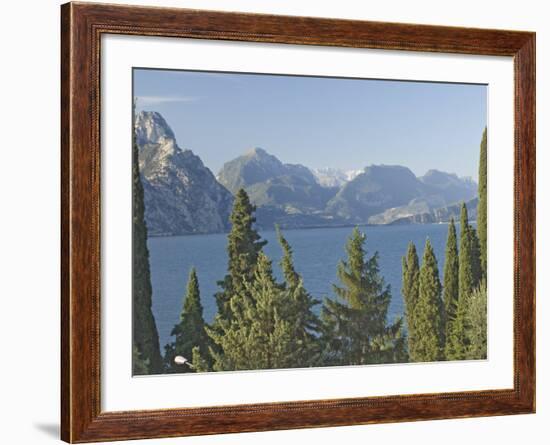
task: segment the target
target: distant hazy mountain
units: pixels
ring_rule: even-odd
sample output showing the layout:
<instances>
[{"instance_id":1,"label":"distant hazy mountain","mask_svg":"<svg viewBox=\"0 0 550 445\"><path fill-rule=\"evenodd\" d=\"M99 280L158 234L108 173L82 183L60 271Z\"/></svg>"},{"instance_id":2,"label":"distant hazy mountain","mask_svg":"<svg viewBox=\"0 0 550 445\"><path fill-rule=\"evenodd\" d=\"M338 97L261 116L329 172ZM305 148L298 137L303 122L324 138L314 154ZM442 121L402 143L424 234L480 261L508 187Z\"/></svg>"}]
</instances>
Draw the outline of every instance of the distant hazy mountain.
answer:
<instances>
[{"instance_id":1,"label":"distant hazy mountain","mask_svg":"<svg viewBox=\"0 0 550 445\"><path fill-rule=\"evenodd\" d=\"M329 188L320 186L312 172L307 167L296 164L284 164L279 159L260 148L256 148L224 164L217 177L218 181L234 193L240 188L244 188L250 196L251 200L258 208L258 222L260 226L272 227L274 223L284 220L291 225L291 221L303 221L307 219L311 225L312 221L320 223L319 218L328 200L337 192L337 188Z\"/></svg>"},{"instance_id":2,"label":"distant hazy mountain","mask_svg":"<svg viewBox=\"0 0 550 445\"><path fill-rule=\"evenodd\" d=\"M366 167L364 172L345 184L335 196L329 202L326 209L327 212L349 220L353 222L366 222L369 217L390 208L407 204L412 200L424 194L424 185L407 167L379 165Z\"/></svg>"},{"instance_id":3,"label":"distant hazy mountain","mask_svg":"<svg viewBox=\"0 0 550 445\"><path fill-rule=\"evenodd\" d=\"M144 188L145 216L150 235L221 232L229 228L228 220L231 209L233 198L230 192L218 182L212 173L192 151L179 149L174 134L162 116L155 112L140 112L137 116L135 123L136 140L138 145L140 169Z\"/></svg>"},{"instance_id":4,"label":"distant hazy mountain","mask_svg":"<svg viewBox=\"0 0 550 445\"><path fill-rule=\"evenodd\" d=\"M456 203L451 205L431 210L427 212L421 212L392 220L390 224L394 225L399 224L414 224L437 223L445 223L450 221L451 217L454 218L455 222L458 222L460 218L461 203ZM466 202L466 205L470 221L475 221L477 217L478 198L477 197Z\"/></svg>"},{"instance_id":5,"label":"distant hazy mountain","mask_svg":"<svg viewBox=\"0 0 550 445\"><path fill-rule=\"evenodd\" d=\"M456 175L435 170L430 170L423 176L417 179L424 184L424 187L419 187L420 192L418 196L406 204L389 208L378 214L373 215L368 218L368 223L373 224L391 224L398 220L416 222L423 219L425 220L432 219L436 222L446 222L444 215L447 209L453 209L453 205L462 201L468 202L475 198L477 194L477 184L469 178L460 178Z\"/></svg>"},{"instance_id":6,"label":"distant hazy mountain","mask_svg":"<svg viewBox=\"0 0 550 445\"><path fill-rule=\"evenodd\" d=\"M246 188L252 185L264 182L277 177L284 176L292 176L299 177L308 183L315 184L316 182L314 175L308 168L301 165L289 164L284 164L276 157L270 154L263 149L257 147L244 154L224 164L217 176L218 181L234 194L241 188Z\"/></svg>"},{"instance_id":7,"label":"distant hazy mountain","mask_svg":"<svg viewBox=\"0 0 550 445\"><path fill-rule=\"evenodd\" d=\"M425 175L419 178L423 183L432 187L435 191L443 196L447 204L462 201L468 201L477 195L477 183L469 178L460 178L455 174L442 172L437 170L429 170Z\"/></svg>"},{"instance_id":8,"label":"distant hazy mountain","mask_svg":"<svg viewBox=\"0 0 550 445\"><path fill-rule=\"evenodd\" d=\"M324 187L340 187L347 182L353 179L363 171L361 170L348 170L329 167L324 168L314 169L311 170L319 184Z\"/></svg>"}]
</instances>

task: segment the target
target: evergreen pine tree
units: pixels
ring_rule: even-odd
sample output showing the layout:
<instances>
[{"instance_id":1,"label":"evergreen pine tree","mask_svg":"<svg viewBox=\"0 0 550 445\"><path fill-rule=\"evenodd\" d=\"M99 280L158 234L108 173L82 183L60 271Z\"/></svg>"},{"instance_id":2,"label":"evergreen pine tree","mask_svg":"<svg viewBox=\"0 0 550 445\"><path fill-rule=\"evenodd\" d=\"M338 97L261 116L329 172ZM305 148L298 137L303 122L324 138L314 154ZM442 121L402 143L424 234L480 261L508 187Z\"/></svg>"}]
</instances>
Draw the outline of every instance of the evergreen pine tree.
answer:
<instances>
[{"instance_id":1,"label":"evergreen pine tree","mask_svg":"<svg viewBox=\"0 0 550 445\"><path fill-rule=\"evenodd\" d=\"M174 363L175 356L182 356L191 361L194 346L203 351L208 351L209 339L205 330L205 323L203 317L203 308L200 299L199 283L195 269L193 267L189 274L187 289L180 318L180 322L174 326L171 335L176 337L174 343L166 346L165 361L166 369L168 373L175 373L192 372L194 369L187 366L178 365Z\"/></svg>"},{"instance_id":2,"label":"evergreen pine tree","mask_svg":"<svg viewBox=\"0 0 550 445\"><path fill-rule=\"evenodd\" d=\"M244 189L240 189L236 194L230 219L231 225L231 230L228 236L228 274L218 284L222 289L216 296L218 311L217 319L231 319L230 302L233 295L245 293L245 282L252 280L259 252L267 241L260 241L260 236L253 226L256 220L254 216L255 208Z\"/></svg>"},{"instance_id":3,"label":"evergreen pine tree","mask_svg":"<svg viewBox=\"0 0 550 445\"><path fill-rule=\"evenodd\" d=\"M152 311L152 289L150 276L149 253L147 245L147 228L145 220L144 195L139 166L137 142L133 141L133 162L132 172L133 180L133 199L132 206L133 210L132 227L132 258L133 262L132 275L133 315L133 344L137 351L133 356L141 359L133 361L133 371L134 375L147 374L158 374L163 372L163 364L160 350L158 333Z\"/></svg>"},{"instance_id":4,"label":"evergreen pine tree","mask_svg":"<svg viewBox=\"0 0 550 445\"><path fill-rule=\"evenodd\" d=\"M402 258L402 294L404 298L405 308L405 313L407 322L408 334L408 345L409 357L411 361L415 361L416 354L415 347L417 341L415 327L415 308L418 298L419 263L417 252L414 243L410 242L408 248L406 256Z\"/></svg>"},{"instance_id":5,"label":"evergreen pine tree","mask_svg":"<svg viewBox=\"0 0 550 445\"><path fill-rule=\"evenodd\" d=\"M481 273L482 277L486 277L487 271L487 128L485 128L482 137L480 148L479 173L478 184L478 196L479 200L478 204L477 225L477 229L480 247Z\"/></svg>"},{"instance_id":6,"label":"evergreen pine tree","mask_svg":"<svg viewBox=\"0 0 550 445\"><path fill-rule=\"evenodd\" d=\"M432 246L428 238L426 241L422 263L419 274L418 299L415 309L415 315L416 323L415 327L416 335L416 339L414 361L425 361L423 362L435 361L443 359L444 337L444 330L443 317L444 311L441 296L441 286L437 262Z\"/></svg>"},{"instance_id":7,"label":"evergreen pine tree","mask_svg":"<svg viewBox=\"0 0 550 445\"><path fill-rule=\"evenodd\" d=\"M449 224L447 239L443 280L443 297L445 318L444 320L446 328L446 338L450 338L450 332L453 320L455 319L458 301L459 289L458 283L459 279L459 263L457 242L456 229L454 220L452 217Z\"/></svg>"},{"instance_id":8,"label":"evergreen pine tree","mask_svg":"<svg viewBox=\"0 0 550 445\"><path fill-rule=\"evenodd\" d=\"M297 273L294 267L292 248L277 226L276 229L279 243L283 250L283 255L281 259L280 264L283 273L284 281L283 289L285 289L288 300L286 307L286 318L289 322L293 331L294 345L293 355L297 358L297 362L294 366L304 367L313 365L319 358L319 344L318 339L321 328L319 319L312 309L321 302L313 298L306 290L303 285L302 277Z\"/></svg>"},{"instance_id":9,"label":"evergreen pine tree","mask_svg":"<svg viewBox=\"0 0 550 445\"><path fill-rule=\"evenodd\" d=\"M235 294L229 301L232 318L219 321L219 329L206 329L217 347L209 349L214 359L213 369L217 371L231 370L287 368L299 365L300 356L294 347L293 328L286 318L288 297L285 291L276 282L273 276L271 262L266 255L260 252L252 281L243 281L243 287L241 292Z\"/></svg>"},{"instance_id":10,"label":"evergreen pine tree","mask_svg":"<svg viewBox=\"0 0 550 445\"><path fill-rule=\"evenodd\" d=\"M323 318L325 326L326 364L355 365L407 361L405 339L402 333L402 319L398 319L394 324L387 325L386 320L391 296L389 286L385 286L379 272L377 252L368 259L364 250L365 236L356 227L346 246L348 259L338 265L337 275L343 287L332 285L337 298L333 300L326 299L323 308Z\"/></svg>"}]
</instances>

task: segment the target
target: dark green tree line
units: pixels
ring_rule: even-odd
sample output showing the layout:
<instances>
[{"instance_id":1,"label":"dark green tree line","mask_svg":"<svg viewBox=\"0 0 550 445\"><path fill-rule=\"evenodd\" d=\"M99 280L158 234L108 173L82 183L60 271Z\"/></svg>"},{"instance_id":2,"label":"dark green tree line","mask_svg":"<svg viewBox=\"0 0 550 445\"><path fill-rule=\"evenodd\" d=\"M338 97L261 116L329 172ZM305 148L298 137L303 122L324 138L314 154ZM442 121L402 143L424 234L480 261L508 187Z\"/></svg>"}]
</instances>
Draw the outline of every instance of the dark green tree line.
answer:
<instances>
[{"instance_id":1,"label":"dark green tree line","mask_svg":"<svg viewBox=\"0 0 550 445\"><path fill-rule=\"evenodd\" d=\"M479 243L475 230L468 222L468 212L465 204L463 202L461 210L461 225L459 259L458 284L458 298L453 318L448 321L449 325L448 330L449 336L446 347L446 355L448 360L461 360L465 358L468 347L468 341L467 332L469 328L466 317L470 297L473 291L479 286L481 273L481 267Z\"/></svg>"},{"instance_id":2,"label":"dark green tree line","mask_svg":"<svg viewBox=\"0 0 550 445\"><path fill-rule=\"evenodd\" d=\"M487 265L487 132L485 128L480 146L479 185L479 196L477 229L470 224L466 204L462 202L460 218L460 237L458 241L454 219L450 220L447 238L443 276L442 301L436 297L441 286L438 282L437 265L433 251L427 242L422 266L419 273L414 249L410 245L406 256L403 260L403 283L402 292L406 306L406 311L409 328L409 352L411 361L444 359L451 360L477 359L486 357L487 340L487 315L486 311L487 299L486 281Z\"/></svg>"}]
</instances>

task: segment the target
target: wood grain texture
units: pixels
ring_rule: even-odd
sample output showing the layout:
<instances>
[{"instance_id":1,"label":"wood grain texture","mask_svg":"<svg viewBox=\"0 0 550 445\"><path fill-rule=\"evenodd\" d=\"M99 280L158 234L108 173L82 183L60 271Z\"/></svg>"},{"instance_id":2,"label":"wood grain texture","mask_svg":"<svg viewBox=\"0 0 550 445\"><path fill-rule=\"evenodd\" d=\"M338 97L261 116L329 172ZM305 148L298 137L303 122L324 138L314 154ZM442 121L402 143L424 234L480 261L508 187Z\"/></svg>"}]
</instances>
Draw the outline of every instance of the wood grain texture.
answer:
<instances>
[{"instance_id":1,"label":"wood grain texture","mask_svg":"<svg viewBox=\"0 0 550 445\"><path fill-rule=\"evenodd\" d=\"M329 426L527 413L535 411L535 34L526 32L459 28L328 19L109 5L69 3L61 7L61 124L61 203L61 315L61 437L68 442L83 442ZM101 412L100 391L100 137L100 38L103 33L348 47L513 56L515 69L515 212L514 265L514 389L505 390L310 401L187 409L121 412Z\"/></svg>"}]
</instances>

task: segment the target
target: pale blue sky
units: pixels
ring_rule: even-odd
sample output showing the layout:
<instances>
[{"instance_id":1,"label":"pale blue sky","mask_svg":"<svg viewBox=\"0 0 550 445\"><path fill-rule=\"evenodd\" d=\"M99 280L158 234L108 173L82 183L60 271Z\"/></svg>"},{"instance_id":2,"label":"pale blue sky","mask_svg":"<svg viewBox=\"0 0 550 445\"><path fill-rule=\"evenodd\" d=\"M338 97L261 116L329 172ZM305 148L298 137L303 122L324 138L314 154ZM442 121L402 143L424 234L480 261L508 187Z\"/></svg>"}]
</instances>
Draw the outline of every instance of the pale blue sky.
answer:
<instances>
[{"instance_id":1,"label":"pale blue sky","mask_svg":"<svg viewBox=\"0 0 550 445\"><path fill-rule=\"evenodd\" d=\"M134 95L138 97L137 109L160 112L174 131L179 147L193 150L213 172L217 173L223 164L254 147L261 147L286 163L300 163L312 168L329 167L360 169L372 164L397 164L407 166L418 176L433 168L477 179L479 148L482 131L486 124L486 85L480 85L288 76L134 69Z\"/></svg>"}]
</instances>

